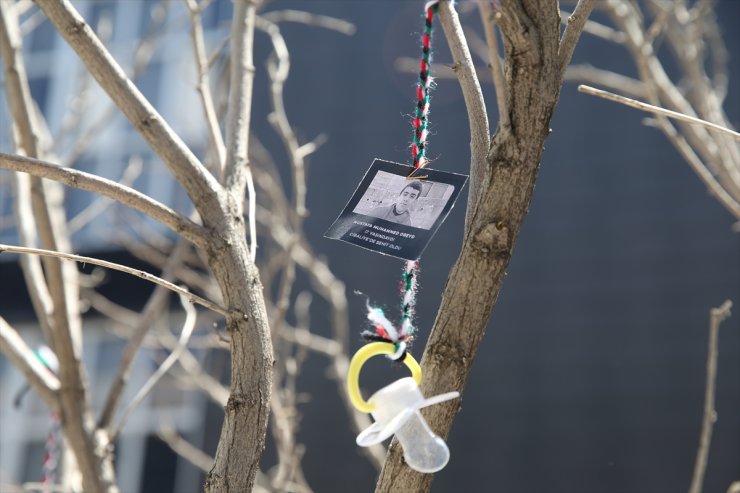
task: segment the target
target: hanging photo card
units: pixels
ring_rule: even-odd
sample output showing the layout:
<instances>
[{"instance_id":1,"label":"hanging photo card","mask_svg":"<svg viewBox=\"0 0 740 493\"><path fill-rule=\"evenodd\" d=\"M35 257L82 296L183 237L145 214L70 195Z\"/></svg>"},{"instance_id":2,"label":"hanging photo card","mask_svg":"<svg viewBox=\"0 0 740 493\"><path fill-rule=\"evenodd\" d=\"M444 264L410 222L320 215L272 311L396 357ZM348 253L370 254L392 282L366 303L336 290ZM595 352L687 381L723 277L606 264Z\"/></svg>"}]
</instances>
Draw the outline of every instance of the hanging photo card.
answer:
<instances>
[{"instance_id":1,"label":"hanging photo card","mask_svg":"<svg viewBox=\"0 0 740 493\"><path fill-rule=\"evenodd\" d=\"M325 234L327 238L341 240L377 252L408 260L417 260L452 208L468 178L464 175L425 168L416 171L415 176L425 176L425 179L411 179L407 178L414 168L406 165L375 159L346 206Z\"/></svg>"}]
</instances>

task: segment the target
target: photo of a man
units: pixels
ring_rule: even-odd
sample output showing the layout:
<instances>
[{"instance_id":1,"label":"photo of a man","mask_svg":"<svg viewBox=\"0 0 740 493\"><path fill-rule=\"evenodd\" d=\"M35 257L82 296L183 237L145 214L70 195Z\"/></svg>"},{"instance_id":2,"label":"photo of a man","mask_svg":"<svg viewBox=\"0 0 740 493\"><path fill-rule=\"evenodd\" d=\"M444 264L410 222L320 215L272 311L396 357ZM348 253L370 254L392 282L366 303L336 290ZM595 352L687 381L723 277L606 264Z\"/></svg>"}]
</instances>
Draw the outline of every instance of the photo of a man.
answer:
<instances>
[{"instance_id":1,"label":"photo of a man","mask_svg":"<svg viewBox=\"0 0 740 493\"><path fill-rule=\"evenodd\" d=\"M412 220L412 212L418 199L422 192L422 186L420 182L416 181L412 181L403 188L393 203L386 206L377 207L367 212L367 215L406 225L413 225Z\"/></svg>"},{"instance_id":2,"label":"photo of a man","mask_svg":"<svg viewBox=\"0 0 740 493\"><path fill-rule=\"evenodd\" d=\"M417 260L434 233L448 214L466 181L468 176L425 168L425 180L408 179L413 168L407 165L375 159L347 204L325 234L326 238L337 239L376 252L408 260Z\"/></svg>"}]
</instances>

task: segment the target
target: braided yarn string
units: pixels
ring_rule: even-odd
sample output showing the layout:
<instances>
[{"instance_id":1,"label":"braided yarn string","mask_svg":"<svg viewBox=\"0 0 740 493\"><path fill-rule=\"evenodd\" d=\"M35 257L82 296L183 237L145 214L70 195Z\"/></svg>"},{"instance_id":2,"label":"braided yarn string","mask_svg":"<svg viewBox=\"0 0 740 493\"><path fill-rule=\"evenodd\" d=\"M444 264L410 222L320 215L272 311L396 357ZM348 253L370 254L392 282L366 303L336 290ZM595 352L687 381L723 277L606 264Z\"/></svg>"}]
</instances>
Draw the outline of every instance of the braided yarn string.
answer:
<instances>
[{"instance_id":1,"label":"braided yarn string","mask_svg":"<svg viewBox=\"0 0 740 493\"><path fill-rule=\"evenodd\" d=\"M413 324L418 284L419 260L407 260L404 266L400 287L402 297L401 310L401 322L398 330L387 318L380 308L373 307L368 303L368 319L373 325L373 330L367 330L362 333L363 338L369 341L380 341L393 343L396 347L395 354L388 356L394 360L403 360L406 354L407 346L413 338L416 329ZM420 73L417 85L417 105L412 123L413 129L413 138L411 150L414 169L422 168L427 164L426 149L428 134L428 118L432 78L430 74L431 40L433 17L438 8L439 0L433 0L425 4L425 27L422 36L422 56L420 62Z\"/></svg>"},{"instance_id":2,"label":"braided yarn string","mask_svg":"<svg viewBox=\"0 0 740 493\"><path fill-rule=\"evenodd\" d=\"M53 491L53 487L57 482L57 469L60 459L60 442L61 422L59 416L56 412L50 412L50 427L45 444L45 451L43 461L43 470L42 489L43 493L49 493Z\"/></svg>"},{"instance_id":3,"label":"braided yarn string","mask_svg":"<svg viewBox=\"0 0 740 493\"><path fill-rule=\"evenodd\" d=\"M413 139L411 148L414 168L420 168L426 165L426 143L428 135L428 119L430 96L430 88L432 80L430 73L431 39L433 17L438 8L438 1L426 3L425 28L422 37L422 56L420 62L420 71L419 80L417 86L417 104L413 121Z\"/></svg>"},{"instance_id":4,"label":"braided yarn string","mask_svg":"<svg viewBox=\"0 0 740 493\"><path fill-rule=\"evenodd\" d=\"M418 273L419 269L419 262L415 260L413 261L406 261L402 275L402 279L400 284L401 288L402 298L401 311L402 315L401 320L401 334L409 338L413 337L415 330L413 323L415 312Z\"/></svg>"},{"instance_id":5,"label":"braided yarn string","mask_svg":"<svg viewBox=\"0 0 740 493\"><path fill-rule=\"evenodd\" d=\"M45 443L45 449L42 466L43 470L42 489L43 493L52 493L57 482L57 469L60 462L61 450L60 445L62 440L61 431L61 417L56 411L52 411L49 415L50 428ZM35 354L42 364L48 368L53 374L58 374L59 366L59 362L57 356L48 346L42 345L36 349Z\"/></svg>"},{"instance_id":6,"label":"braided yarn string","mask_svg":"<svg viewBox=\"0 0 740 493\"><path fill-rule=\"evenodd\" d=\"M415 116L413 120L413 131L412 153L413 165L415 169L422 168L427 164L426 153L426 147L428 135L428 117L430 102L430 93L432 78L430 74L431 44L433 17L438 9L439 0L428 2L425 6L425 27L422 37L422 56L420 62L420 74L417 86L417 104ZM413 324L418 283L419 264L418 260L408 260L405 264L401 282L402 300L401 334L411 339L415 331Z\"/></svg>"}]
</instances>

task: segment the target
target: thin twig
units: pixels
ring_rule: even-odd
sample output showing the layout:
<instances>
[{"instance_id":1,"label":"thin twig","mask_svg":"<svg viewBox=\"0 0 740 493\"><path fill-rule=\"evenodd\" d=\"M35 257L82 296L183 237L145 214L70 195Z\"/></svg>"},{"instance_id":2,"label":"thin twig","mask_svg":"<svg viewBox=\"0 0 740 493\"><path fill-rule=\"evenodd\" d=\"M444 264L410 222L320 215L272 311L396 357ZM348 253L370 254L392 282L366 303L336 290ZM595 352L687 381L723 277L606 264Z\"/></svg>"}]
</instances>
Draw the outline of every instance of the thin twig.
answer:
<instances>
[{"instance_id":1,"label":"thin twig","mask_svg":"<svg viewBox=\"0 0 740 493\"><path fill-rule=\"evenodd\" d=\"M732 304L731 300L726 300L720 307L710 309L708 353L705 395L700 443L697 453L694 471L689 493L701 493L711 441L713 424L716 420L715 401L715 392L717 375L718 341L719 327L724 320L729 317Z\"/></svg>"},{"instance_id":2,"label":"thin twig","mask_svg":"<svg viewBox=\"0 0 740 493\"><path fill-rule=\"evenodd\" d=\"M186 316L177 345L163 362L139 390L136 395L129 404L123 411L115 431L111 433L111 442L116 440L132 411L141 404L154 387L176 362L186 348L195 327L197 316L197 312L186 295L180 295L180 301L186 313Z\"/></svg>"},{"instance_id":3,"label":"thin twig","mask_svg":"<svg viewBox=\"0 0 740 493\"><path fill-rule=\"evenodd\" d=\"M54 340L52 316L53 304L45 278L40 258L35 256L23 256L20 262L24 278L31 301L44 338L50 346L54 348ZM30 176L22 173L13 173L16 198L15 212L18 226L17 231L21 245L33 247L37 245L36 223L31 210L31 191Z\"/></svg>"},{"instance_id":4,"label":"thin twig","mask_svg":"<svg viewBox=\"0 0 740 493\"><path fill-rule=\"evenodd\" d=\"M24 493L29 493L41 491L51 493L68 493L71 491L69 487L64 485L58 484L54 484L50 485L45 483L35 482L26 482L22 484Z\"/></svg>"},{"instance_id":5,"label":"thin twig","mask_svg":"<svg viewBox=\"0 0 740 493\"><path fill-rule=\"evenodd\" d=\"M447 63L437 60L434 67L434 80L457 80L458 77L455 71L455 67L453 63ZM394 62L394 68L402 73L415 74L419 71L419 63L417 59L413 57L398 57ZM486 67L480 66L475 67L475 71L480 82L485 83L492 83L492 77L490 68L488 63ZM488 58L486 46L486 61Z\"/></svg>"},{"instance_id":6,"label":"thin twig","mask_svg":"<svg viewBox=\"0 0 740 493\"><path fill-rule=\"evenodd\" d=\"M478 0L478 5L483 23L489 54L489 63L491 70L491 74L495 89L499 120L498 125L504 127L509 127L510 121L506 101L506 86L498 48L498 40L496 34L496 20L500 13L495 12L490 1L486 0Z\"/></svg>"},{"instance_id":7,"label":"thin twig","mask_svg":"<svg viewBox=\"0 0 740 493\"><path fill-rule=\"evenodd\" d=\"M459 18L451 2L442 0L439 5L439 16L455 65L459 83L462 91L467 111L471 138L470 190L468 204L474 204L477 199L487 172L486 158L490 145L490 128L482 92ZM472 207L467 207L466 230L470 227L472 220Z\"/></svg>"},{"instance_id":8,"label":"thin twig","mask_svg":"<svg viewBox=\"0 0 740 493\"><path fill-rule=\"evenodd\" d=\"M695 48L695 43L700 40L691 40L691 46L687 45L683 36L670 34L677 29L689 29L689 26L669 26L667 39L672 50L677 56L682 72L686 72L686 77L693 89L690 93L702 95L699 101L692 103L684 92L672 82L656 53L655 48L645 41L643 17L636 3L617 0L608 0L603 3L619 28L628 35L627 45L636 64L639 76L647 88L647 100L651 105L662 106L691 117L700 117L697 111L711 103L712 107L720 100L712 96L711 87L706 86L703 76L695 77L705 69L696 70L695 64L704 63L699 56L692 63L687 63L684 51ZM707 168L717 179L723 189L738 202L740 198L740 168L736 167L740 159L740 148L725 135L713 134L704 126L681 122L681 133L685 139ZM715 107L710 115L701 115L703 119L730 127L720 108ZM667 117L659 115L657 119L659 123ZM666 132L667 125L661 122L661 128Z\"/></svg>"},{"instance_id":9,"label":"thin twig","mask_svg":"<svg viewBox=\"0 0 740 493\"><path fill-rule=\"evenodd\" d=\"M334 276L325 260L319 258L302 238L291 250L290 246L295 240L293 233L289 231L286 224L276 219L272 212L262 209L256 218L264 225L274 241L285 251L290 251L296 263L305 271L317 291L333 308L332 324L333 339L326 339L299 328L292 330L279 331L280 337L325 355L330 358L332 365L331 377L335 380L339 394L350 418L354 430L358 433L369 426L371 422L367 414L361 413L354 408L345 390L349 365L348 346L348 317L345 284ZM363 451L377 469L381 469L386 453L381 445L363 448Z\"/></svg>"},{"instance_id":10,"label":"thin twig","mask_svg":"<svg viewBox=\"0 0 740 493\"><path fill-rule=\"evenodd\" d=\"M222 178L222 182L227 190L232 193L241 216L243 205L241 199L247 190L249 246L250 258L253 263L256 257L257 239L256 224L254 220L254 211L256 207L256 199L253 178L248 156L252 98L255 69L253 47L257 0L246 0L235 3L231 34L231 49L228 106L226 129L226 155Z\"/></svg>"},{"instance_id":11,"label":"thin twig","mask_svg":"<svg viewBox=\"0 0 740 493\"><path fill-rule=\"evenodd\" d=\"M137 317L137 322L125 348L122 352L118 368L110 386L98 423L99 428L106 428L111 424L129 376L131 367L145 336L162 310L168 298L168 292L163 286L158 286L150 296L141 315ZM172 252L162 273L162 278L171 283L172 272L181 261L187 245L182 239Z\"/></svg>"},{"instance_id":12,"label":"thin twig","mask_svg":"<svg viewBox=\"0 0 740 493\"><path fill-rule=\"evenodd\" d=\"M596 96L647 112L664 116L687 123L697 124L733 137L736 140L740 141L740 133L720 125L704 120L639 101L585 85L579 85L578 90L580 92Z\"/></svg>"},{"instance_id":13,"label":"thin twig","mask_svg":"<svg viewBox=\"0 0 740 493\"><path fill-rule=\"evenodd\" d=\"M647 95L645 85L642 81L607 70L597 68L587 64L573 64L568 66L564 75L564 81L570 81L583 82L600 85L634 98L645 98Z\"/></svg>"},{"instance_id":14,"label":"thin twig","mask_svg":"<svg viewBox=\"0 0 740 493\"><path fill-rule=\"evenodd\" d=\"M92 78L86 68L81 67L79 77L81 81L77 90L78 97L73 100L69 113L64 116L61 125L55 136L52 151L60 155L59 162L65 166L72 167L80 157L104 130L110 128L111 123L119 114L119 109L111 102L106 102L104 109L96 106L95 113L100 116L86 125L86 129L82 130L82 118L89 118L92 110L90 99L94 90L91 86ZM152 10L152 18L141 38L138 39L132 57L132 67L130 71L130 77L134 82L147 69L155 52L155 45L157 38L164 35L168 31L162 27L168 17L169 0L159 0L158 8ZM69 151L62 151L64 141L74 136L74 143ZM46 19L42 10L38 12Z\"/></svg>"},{"instance_id":15,"label":"thin twig","mask_svg":"<svg viewBox=\"0 0 740 493\"><path fill-rule=\"evenodd\" d=\"M257 240L256 217L256 193L251 165L246 171L247 201L248 205L247 214L249 238L249 254L252 262L256 261Z\"/></svg>"},{"instance_id":16,"label":"thin twig","mask_svg":"<svg viewBox=\"0 0 740 493\"><path fill-rule=\"evenodd\" d=\"M591 20L587 20L582 31L596 37L618 44L623 44L626 40L626 35L622 32L614 29L608 26ZM562 10L560 12L561 20L561 24L568 25L568 21L572 14Z\"/></svg>"},{"instance_id":17,"label":"thin twig","mask_svg":"<svg viewBox=\"0 0 740 493\"><path fill-rule=\"evenodd\" d=\"M50 409L56 409L59 405L57 394L60 388L60 381L39 359L21 337L16 330L0 316L0 349L14 366L23 373L27 380L42 398Z\"/></svg>"},{"instance_id":18,"label":"thin twig","mask_svg":"<svg viewBox=\"0 0 740 493\"><path fill-rule=\"evenodd\" d=\"M558 50L558 61L560 65L560 72L564 73L571 59L576 46L590 14L593 9L595 4L595 0L579 0L579 1L572 14L567 21L567 26L561 38Z\"/></svg>"},{"instance_id":19,"label":"thin twig","mask_svg":"<svg viewBox=\"0 0 740 493\"><path fill-rule=\"evenodd\" d=\"M707 187L711 195L715 197L739 222L740 220L740 204L722 185L711 172L682 134L677 131L667 118L658 115L657 121L661 129L701 180Z\"/></svg>"},{"instance_id":20,"label":"thin twig","mask_svg":"<svg viewBox=\"0 0 740 493\"><path fill-rule=\"evenodd\" d=\"M223 407L227 405L229 394L229 389L223 385L215 378L208 374L203 368L196 358L191 352L186 350L182 354L178 362L183 371L182 375L179 373L174 374L175 377L185 382L188 388L195 388L199 389L203 392L216 404ZM175 347L177 343L176 339L171 333L155 334L163 346L171 349ZM192 342L191 347L196 346ZM214 344L209 343L211 347Z\"/></svg>"},{"instance_id":21,"label":"thin twig","mask_svg":"<svg viewBox=\"0 0 740 493\"><path fill-rule=\"evenodd\" d=\"M102 196L94 200L84 209L70 219L67 226L70 235L80 230L92 221L98 216L110 205L115 201L106 196ZM131 156L129 163L118 182L122 186L130 187L140 175L143 168L143 163L140 156Z\"/></svg>"},{"instance_id":22,"label":"thin twig","mask_svg":"<svg viewBox=\"0 0 740 493\"><path fill-rule=\"evenodd\" d=\"M157 436L171 448L176 453L205 473L209 472L214 462L213 458L180 436L174 428L168 424L161 424Z\"/></svg>"},{"instance_id":23,"label":"thin twig","mask_svg":"<svg viewBox=\"0 0 740 493\"><path fill-rule=\"evenodd\" d=\"M216 153L219 173L223 173L223 169L225 162L226 150L223 137L220 128L210 87L208 62L201 19L201 12L204 4L199 4L194 0L186 0L186 4L189 11L191 22L191 35L193 43L193 50L198 72L198 79L197 86L211 139Z\"/></svg>"},{"instance_id":24,"label":"thin twig","mask_svg":"<svg viewBox=\"0 0 740 493\"><path fill-rule=\"evenodd\" d=\"M356 31L355 25L350 22L340 19L328 16L315 14L303 11L287 9L285 10L271 11L260 15L261 18L274 23L287 22L301 23L309 26L318 27L339 32L346 35L353 35Z\"/></svg>"},{"instance_id":25,"label":"thin twig","mask_svg":"<svg viewBox=\"0 0 740 493\"><path fill-rule=\"evenodd\" d=\"M245 191L248 166L248 139L250 130L252 94L255 68L253 58L253 44L256 13L256 0L245 0L235 3L232 26L229 93L226 129L226 159L222 181L227 190L231 191L235 197L242 197Z\"/></svg>"},{"instance_id":26,"label":"thin twig","mask_svg":"<svg viewBox=\"0 0 740 493\"><path fill-rule=\"evenodd\" d=\"M115 270L139 277L150 282L160 285L172 291L184 296L192 303L197 303L222 315L227 316L231 314L228 309L194 294L187 290L172 283L146 272L119 264L99 259L66 253L33 248L14 246L4 244L0 244L0 253L6 252L12 253L36 255L59 258L69 260L84 264L88 263Z\"/></svg>"}]
</instances>

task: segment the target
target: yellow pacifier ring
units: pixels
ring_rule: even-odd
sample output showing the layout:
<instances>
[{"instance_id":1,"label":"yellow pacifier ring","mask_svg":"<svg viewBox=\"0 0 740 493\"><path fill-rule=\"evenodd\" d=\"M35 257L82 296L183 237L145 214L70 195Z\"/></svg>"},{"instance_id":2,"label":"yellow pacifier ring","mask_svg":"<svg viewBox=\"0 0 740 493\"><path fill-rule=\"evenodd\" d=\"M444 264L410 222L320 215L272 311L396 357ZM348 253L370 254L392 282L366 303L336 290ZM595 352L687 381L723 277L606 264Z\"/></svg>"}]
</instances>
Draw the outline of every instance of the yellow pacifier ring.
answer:
<instances>
[{"instance_id":1,"label":"yellow pacifier ring","mask_svg":"<svg viewBox=\"0 0 740 493\"><path fill-rule=\"evenodd\" d=\"M347 390L351 401L354 407L360 411L368 414L374 410L374 405L364 400L361 395L359 387L359 376L361 368L367 360L376 355L391 355L396 352L396 348L395 344L388 342L373 342L364 346L357 351L350 362L347 381ZM410 353L407 353L403 361L410 371L417 385L421 385L422 373L421 369L418 363Z\"/></svg>"}]
</instances>

